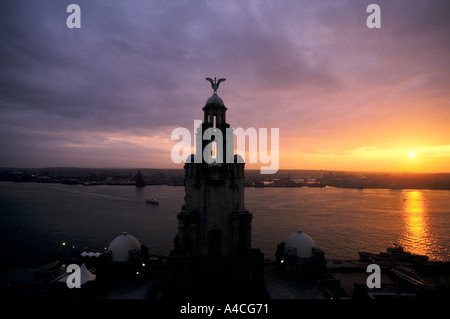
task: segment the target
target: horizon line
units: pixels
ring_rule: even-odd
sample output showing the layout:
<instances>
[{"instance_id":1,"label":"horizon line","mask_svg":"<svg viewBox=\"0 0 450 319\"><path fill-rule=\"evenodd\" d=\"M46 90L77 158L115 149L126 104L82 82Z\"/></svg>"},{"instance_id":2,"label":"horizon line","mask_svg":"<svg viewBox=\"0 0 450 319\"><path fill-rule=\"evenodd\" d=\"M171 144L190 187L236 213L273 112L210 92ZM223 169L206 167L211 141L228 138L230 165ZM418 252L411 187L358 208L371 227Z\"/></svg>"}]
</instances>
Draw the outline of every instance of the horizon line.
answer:
<instances>
[{"instance_id":1,"label":"horizon line","mask_svg":"<svg viewBox=\"0 0 450 319\"><path fill-rule=\"evenodd\" d=\"M0 170L10 169L21 170L30 169L28 170L37 169L81 169L104 170L183 170L183 167L177 168L162 168L140 167L93 167L71 166L56 166L34 167L20 167L4 166L0 166ZM405 171L401 172L391 171L377 171L355 170L324 169L309 169L287 168L278 169L277 173L268 175L275 175L281 171L314 171L335 172L358 173L383 174L416 174L414 175L426 174L430 175L435 174L450 174L450 171L446 172L409 172ZM259 169L248 169L247 167L246 171L259 171Z\"/></svg>"}]
</instances>

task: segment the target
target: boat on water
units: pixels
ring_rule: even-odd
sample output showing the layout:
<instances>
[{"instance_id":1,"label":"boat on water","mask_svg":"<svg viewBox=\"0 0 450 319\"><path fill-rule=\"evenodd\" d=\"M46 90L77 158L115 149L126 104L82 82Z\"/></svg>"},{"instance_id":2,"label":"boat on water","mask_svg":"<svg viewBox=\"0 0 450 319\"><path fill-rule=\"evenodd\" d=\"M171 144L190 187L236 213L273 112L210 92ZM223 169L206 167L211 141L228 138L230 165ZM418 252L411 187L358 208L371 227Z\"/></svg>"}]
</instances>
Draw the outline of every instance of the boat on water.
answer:
<instances>
[{"instance_id":1,"label":"boat on water","mask_svg":"<svg viewBox=\"0 0 450 319\"><path fill-rule=\"evenodd\" d=\"M159 205L159 202L155 199L148 199L144 202L147 204L156 205L154 206Z\"/></svg>"},{"instance_id":2,"label":"boat on water","mask_svg":"<svg viewBox=\"0 0 450 319\"><path fill-rule=\"evenodd\" d=\"M366 261L376 260L377 261L395 261L418 262L424 262L428 261L428 256L422 255L413 254L404 250L402 246L398 246L394 244L394 247L387 248L385 252L381 252L377 254L373 253L365 252L358 252L361 260Z\"/></svg>"}]
</instances>

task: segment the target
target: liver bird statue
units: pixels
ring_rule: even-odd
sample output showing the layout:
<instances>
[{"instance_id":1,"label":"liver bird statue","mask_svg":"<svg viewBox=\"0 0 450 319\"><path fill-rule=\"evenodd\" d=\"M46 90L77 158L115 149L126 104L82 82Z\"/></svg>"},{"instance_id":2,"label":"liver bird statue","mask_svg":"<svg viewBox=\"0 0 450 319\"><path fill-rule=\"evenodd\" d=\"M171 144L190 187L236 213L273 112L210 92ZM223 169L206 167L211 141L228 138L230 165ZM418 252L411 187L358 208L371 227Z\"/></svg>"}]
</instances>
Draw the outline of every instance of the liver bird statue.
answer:
<instances>
[{"instance_id":1,"label":"liver bird statue","mask_svg":"<svg viewBox=\"0 0 450 319\"><path fill-rule=\"evenodd\" d=\"M218 81L215 76L214 80L211 78L207 78L205 79L211 83L211 86L214 91L214 93L217 93L217 89L219 88L220 83L226 80L225 78L220 78Z\"/></svg>"}]
</instances>

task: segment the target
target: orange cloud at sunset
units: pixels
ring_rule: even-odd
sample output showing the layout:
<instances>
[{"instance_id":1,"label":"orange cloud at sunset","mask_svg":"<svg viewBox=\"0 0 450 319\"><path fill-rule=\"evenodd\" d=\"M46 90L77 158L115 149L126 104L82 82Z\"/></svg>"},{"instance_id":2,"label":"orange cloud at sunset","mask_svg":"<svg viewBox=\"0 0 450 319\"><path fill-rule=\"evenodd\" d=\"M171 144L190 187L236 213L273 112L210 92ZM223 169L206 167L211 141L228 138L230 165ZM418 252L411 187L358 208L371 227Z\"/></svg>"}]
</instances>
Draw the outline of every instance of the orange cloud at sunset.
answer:
<instances>
[{"instance_id":1,"label":"orange cloud at sunset","mask_svg":"<svg viewBox=\"0 0 450 319\"><path fill-rule=\"evenodd\" d=\"M198 1L172 2L132 0L126 1L95 2L79 0L84 14L81 30L70 30L55 21L64 21L66 3L50 5L45 1L36 1L25 4L8 0L1 5L1 34L4 45L0 47L1 69L0 167L37 167L60 166L182 168L171 160L171 151L176 142L170 140L172 130L182 126L193 132L194 120L203 118L202 107L213 92L204 77L223 77L227 79L217 91L227 107L227 122L234 128L279 128L279 169L355 170L407 172L450 172L450 58L450 26L448 1L377 1L381 8L381 29L371 29L366 26L368 1L229 1L222 2ZM249 164L245 167L258 169L259 165Z\"/></svg>"}]
</instances>

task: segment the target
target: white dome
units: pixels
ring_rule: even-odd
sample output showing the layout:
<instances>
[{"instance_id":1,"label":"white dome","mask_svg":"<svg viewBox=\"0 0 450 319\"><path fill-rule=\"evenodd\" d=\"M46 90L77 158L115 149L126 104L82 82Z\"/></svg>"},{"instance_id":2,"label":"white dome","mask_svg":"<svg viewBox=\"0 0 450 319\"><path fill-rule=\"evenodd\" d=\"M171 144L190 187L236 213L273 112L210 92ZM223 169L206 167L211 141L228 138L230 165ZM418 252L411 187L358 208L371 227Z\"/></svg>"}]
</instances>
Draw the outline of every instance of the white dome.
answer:
<instances>
[{"instance_id":1,"label":"white dome","mask_svg":"<svg viewBox=\"0 0 450 319\"><path fill-rule=\"evenodd\" d=\"M122 235L118 236L110 242L108 249L112 251L112 261L117 262L124 262L129 260L129 250L136 250L140 251L141 247L139 241L135 237L124 232Z\"/></svg>"},{"instance_id":2,"label":"white dome","mask_svg":"<svg viewBox=\"0 0 450 319\"><path fill-rule=\"evenodd\" d=\"M315 245L311 237L301 231L297 231L299 232L294 233L287 238L285 242L285 252L292 251L290 252L295 252L298 258L311 258L313 255L312 249Z\"/></svg>"}]
</instances>

